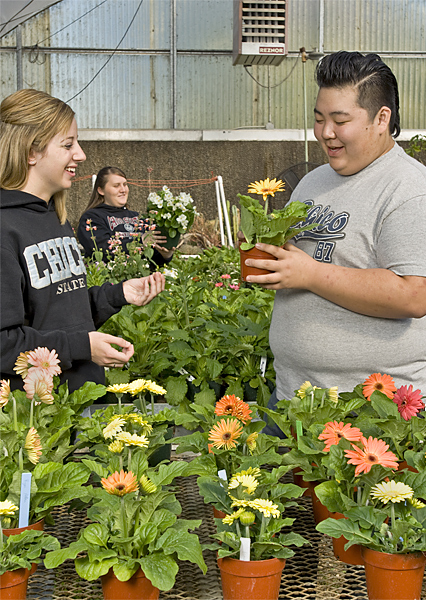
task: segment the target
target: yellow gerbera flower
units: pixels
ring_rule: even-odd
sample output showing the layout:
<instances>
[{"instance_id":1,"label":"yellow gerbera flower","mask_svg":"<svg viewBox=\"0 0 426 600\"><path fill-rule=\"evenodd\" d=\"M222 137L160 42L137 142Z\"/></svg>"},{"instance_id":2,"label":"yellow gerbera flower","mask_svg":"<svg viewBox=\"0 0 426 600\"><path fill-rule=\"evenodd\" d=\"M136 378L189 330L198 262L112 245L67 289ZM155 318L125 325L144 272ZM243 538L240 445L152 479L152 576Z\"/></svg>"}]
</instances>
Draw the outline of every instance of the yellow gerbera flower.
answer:
<instances>
[{"instance_id":1,"label":"yellow gerbera flower","mask_svg":"<svg viewBox=\"0 0 426 600\"><path fill-rule=\"evenodd\" d=\"M121 441L127 446L148 447L149 441L147 437L143 435L139 436L136 434L131 434L127 432L121 431L116 437L117 441Z\"/></svg>"},{"instance_id":2,"label":"yellow gerbera flower","mask_svg":"<svg viewBox=\"0 0 426 600\"><path fill-rule=\"evenodd\" d=\"M338 402L338 386L335 386L328 389L328 394L329 400L335 403L336 405Z\"/></svg>"},{"instance_id":3,"label":"yellow gerbera flower","mask_svg":"<svg viewBox=\"0 0 426 600\"><path fill-rule=\"evenodd\" d=\"M142 475L139 480L139 482L143 490L144 491L148 494L154 493L157 491L157 487L146 475Z\"/></svg>"},{"instance_id":4,"label":"yellow gerbera flower","mask_svg":"<svg viewBox=\"0 0 426 600\"><path fill-rule=\"evenodd\" d=\"M130 413L126 415L124 415L125 418L131 422L135 423L140 426L143 430L143 434L148 434L152 432L152 425L142 417L142 415L135 413Z\"/></svg>"},{"instance_id":5,"label":"yellow gerbera flower","mask_svg":"<svg viewBox=\"0 0 426 600\"><path fill-rule=\"evenodd\" d=\"M240 485L247 489L243 490L252 495L258 486L258 482L256 478L251 475L243 475L239 474L233 476L229 482L228 489L235 489Z\"/></svg>"},{"instance_id":6,"label":"yellow gerbera flower","mask_svg":"<svg viewBox=\"0 0 426 600\"><path fill-rule=\"evenodd\" d=\"M114 438L118 433L122 431L122 428L125 424L125 419L120 416L114 416L103 430L103 434L105 439Z\"/></svg>"},{"instance_id":7,"label":"yellow gerbera flower","mask_svg":"<svg viewBox=\"0 0 426 600\"><path fill-rule=\"evenodd\" d=\"M380 500L383 504L387 504L390 500L393 503L398 503L406 500L412 498L414 492L412 488L404 483L392 480L380 483L372 487L370 494L373 497Z\"/></svg>"},{"instance_id":8,"label":"yellow gerbera flower","mask_svg":"<svg viewBox=\"0 0 426 600\"><path fill-rule=\"evenodd\" d=\"M260 477L261 473L260 468L258 467L250 467L246 470L241 470L234 474L237 475L251 475L255 477Z\"/></svg>"},{"instance_id":9,"label":"yellow gerbera flower","mask_svg":"<svg viewBox=\"0 0 426 600\"><path fill-rule=\"evenodd\" d=\"M151 380L147 380L146 383L146 390L147 390L154 394L161 395L165 395L168 391Z\"/></svg>"},{"instance_id":10,"label":"yellow gerbera flower","mask_svg":"<svg viewBox=\"0 0 426 600\"><path fill-rule=\"evenodd\" d=\"M113 452L114 453L120 453L122 452L124 448L124 444L123 442L118 440L114 440L114 441L110 443L108 447L109 451Z\"/></svg>"},{"instance_id":11,"label":"yellow gerbera flower","mask_svg":"<svg viewBox=\"0 0 426 600\"><path fill-rule=\"evenodd\" d=\"M135 395L142 392L146 390L147 381L143 379L137 379L128 384L128 391L131 395Z\"/></svg>"},{"instance_id":12,"label":"yellow gerbera flower","mask_svg":"<svg viewBox=\"0 0 426 600\"><path fill-rule=\"evenodd\" d=\"M8 500L7 500L0 502L0 515L5 516L13 516L14 514L18 509L18 507Z\"/></svg>"},{"instance_id":13,"label":"yellow gerbera flower","mask_svg":"<svg viewBox=\"0 0 426 600\"><path fill-rule=\"evenodd\" d=\"M245 508L239 508L238 510L229 515L228 515L222 519L222 523L230 525L237 519L239 518L241 514L245 512Z\"/></svg>"},{"instance_id":14,"label":"yellow gerbera flower","mask_svg":"<svg viewBox=\"0 0 426 600\"><path fill-rule=\"evenodd\" d=\"M4 407L8 402L11 395L10 384L10 380L1 380L0 383L0 408Z\"/></svg>"},{"instance_id":15,"label":"yellow gerbera flower","mask_svg":"<svg viewBox=\"0 0 426 600\"><path fill-rule=\"evenodd\" d=\"M281 514L278 508L278 506L271 501L266 499L261 499L259 498L254 500L248 501L247 506L256 510L260 511L266 518L271 516L275 518L280 517Z\"/></svg>"},{"instance_id":16,"label":"yellow gerbera flower","mask_svg":"<svg viewBox=\"0 0 426 600\"><path fill-rule=\"evenodd\" d=\"M415 508L418 509L424 508L426 505L426 504L415 498L408 498L409 503Z\"/></svg>"},{"instance_id":17,"label":"yellow gerbera flower","mask_svg":"<svg viewBox=\"0 0 426 600\"><path fill-rule=\"evenodd\" d=\"M302 399L306 398L306 393L309 388L312 388L313 390L317 389L317 386L312 386L312 385L309 381L305 381L301 386L297 392L297 396L298 396Z\"/></svg>"},{"instance_id":18,"label":"yellow gerbera flower","mask_svg":"<svg viewBox=\"0 0 426 600\"><path fill-rule=\"evenodd\" d=\"M25 441L24 447L27 452L28 458L32 464L36 465L39 461L40 457L42 453L42 448L39 435L34 427L31 427L28 432Z\"/></svg>"},{"instance_id":19,"label":"yellow gerbera flower","mask_svg":"<svg viewBox=\"0 0 426 600\"><path fill-rule=\"evenodd\" d=\"M115 384L111 385L106 388L106 391L119 394L123 394L128 392L129 390L129 384L127 383L122 383L120 384Z\"/></svg>"},{"instance_id":20,"label":"yellow gerbera flower","mask_svg":"<svg viewBox=\"0 0 426 600\"><path fill-rule=\"evenodd\" d=\"M24 379L25 379L28 374L28 371L31 366L29 362L29 351L27 352L21 352L18 357L13 368L14 371Z\"/></svg>"},{"instance_id":21,"label":"yellow gerbera flower","mask_svg":"<svg viewBox=\"0 0 426 600\"><path fill-rule=\"evenodd\" d=\"M257 443L256 441L259 434L257 433L259 432L253 432L247 437L246 442L247 446L250 452L252 452L255 450Z\"/></svg>"},{"instance_id":22,"label":"yellow gerbera flower","mask_svg":"<svg viewBox=\"0 0 426 600\"><path fill-rule=\"evenodd\" d=\"M264 180L256 181L254 183L250 183L248 190L248 193L254 193L262 196L265 202L269 194L274 197L276 192L285 190L285 184L280 180L277 181L276 178L270 180L268 178Z\"/></svg>"}]
</instances>

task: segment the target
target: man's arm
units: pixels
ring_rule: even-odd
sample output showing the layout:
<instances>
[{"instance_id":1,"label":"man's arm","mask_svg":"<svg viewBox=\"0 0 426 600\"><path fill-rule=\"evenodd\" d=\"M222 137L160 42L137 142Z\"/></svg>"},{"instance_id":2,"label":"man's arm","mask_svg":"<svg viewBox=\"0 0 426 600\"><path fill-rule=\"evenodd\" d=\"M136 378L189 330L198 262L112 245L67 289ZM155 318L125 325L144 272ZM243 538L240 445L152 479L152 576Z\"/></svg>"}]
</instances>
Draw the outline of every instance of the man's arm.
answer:
<instances>
[{"instance_id":1,"label":"man's arm","mask_svg":"<svg viewBox=\"0 0 426 600\"><path fill-rule=\"evenodd\" d=\"M266 289L305 289L351 311L369 316L394 319L413 318L420 318L426 315L426 277L396 275L393 271L386 269L356 269L318 262L294 245L287 243L283 249L267 244L258 244L259 248L268 252L279 260L274 261L256 260L246 260L248 265L271 270L271 274L258 276L249 276L246 281L259 284Z\"/></svg>"}]
</instances>

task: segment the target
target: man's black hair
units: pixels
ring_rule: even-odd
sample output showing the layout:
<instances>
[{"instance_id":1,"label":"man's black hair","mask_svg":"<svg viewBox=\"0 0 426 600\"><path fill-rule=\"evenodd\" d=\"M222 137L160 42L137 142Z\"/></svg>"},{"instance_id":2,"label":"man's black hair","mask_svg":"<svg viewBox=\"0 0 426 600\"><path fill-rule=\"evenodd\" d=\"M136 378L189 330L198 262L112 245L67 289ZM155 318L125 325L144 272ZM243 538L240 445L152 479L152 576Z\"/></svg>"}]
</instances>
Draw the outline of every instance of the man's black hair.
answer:
<instances>
[{"instance_id":1,"label":"man's black hair","mask_svg":"<svg viewBox=\"0 0 426 600\"><path fill-rule=\"evenodd\" d=\"M400 133L399 97L397 81L391 70L381 59L377 54L370 54L364 55L358 52L340 51L326 56L318 63L315 74L316 82L320 88L325 87L339 88L347 86L355 86L358 92L358 105L367 111L372 121L382 106L388 107L392 112L389 125L391 134L396 138Z\"/></svg>"}]
</instances>

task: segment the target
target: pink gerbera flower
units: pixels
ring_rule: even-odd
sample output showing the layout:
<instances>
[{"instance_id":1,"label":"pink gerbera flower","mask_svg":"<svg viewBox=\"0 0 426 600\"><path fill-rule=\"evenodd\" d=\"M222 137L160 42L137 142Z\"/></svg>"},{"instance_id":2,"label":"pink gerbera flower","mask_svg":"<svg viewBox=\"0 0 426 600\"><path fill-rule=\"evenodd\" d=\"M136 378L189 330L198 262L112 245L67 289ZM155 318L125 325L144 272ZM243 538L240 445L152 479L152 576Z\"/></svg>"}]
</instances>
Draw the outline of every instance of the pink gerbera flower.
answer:
<instances>
[{"instance_id":1,"label":"pink gerbera flower","mask_svg":"<svg viewBox=\"0 0 426 600\"><path fill-rule=\"evenodd\" d=\"M61 369L59 366L59 362L58 356L55 350L49 351L49 349L45 347L39 347L36 349L28 352L28 362L33 366L28 370L30 371L34 369L41 369L45 372L52 376L58 375L61 373Z\"/></svg>"},{"instance_id":2,"label":"pink gerbera flower","mask_svg":"<svg viewBox=\"0 0 426 600\"><path fill-rule=\"evenodd\" d=\"M344 438L350 441L357 441L361 440L362 434L361 430L356 427L352 427L351 424L345 424L342 422L333 421L326 424L323 431L319 436L319 439L324 441L325 445L324 451L329 452L331 446L338 444L341 438Z\"/></svg>"},{"instance_id":3,"label":"pink gerbera flower","mask_svg":"<svg viewBox=\"0 0 426 600\"><path fill-rule=\"evenodd\" d=\"M345 450L345 456L349 459L347 463L356 465L355 476L369 472L374 464L378 464L382 466L394 469L398 468L397 458L393 452L388 451L389 445L382 440L370 436L367 441L366 437L361 437L361 441L363 445L362 449L353 444L352 443L353 451L349 450Z\"/></svg>"},{"instance_id":4,"label":"pink gerbera flower","mask_svg":"<svg viewBox=\"0 0 426 600\"><path fill-rule=\"evenodd\" d=\"M48 404L52 404L54 399L51 393L53 389L53 378L46 370L40 369L35 369L30 371L24 381L24 389L28 398L32 400L34 397L36 401L39 401Z\"/></svg>"},{"instance_id":5,"label":"pink gerbera flower","mask_svg":"<svg viewBox=\"0 0 426 600\"><path fill-rule=\"evenodd\" d=\"M398 410L402 418L407 421L409 420L425 407L422 397L422 392L419 390L413 390L413 386L401 386L396 392L392 400L398 405Z\"/></svg>"}]
</instances>

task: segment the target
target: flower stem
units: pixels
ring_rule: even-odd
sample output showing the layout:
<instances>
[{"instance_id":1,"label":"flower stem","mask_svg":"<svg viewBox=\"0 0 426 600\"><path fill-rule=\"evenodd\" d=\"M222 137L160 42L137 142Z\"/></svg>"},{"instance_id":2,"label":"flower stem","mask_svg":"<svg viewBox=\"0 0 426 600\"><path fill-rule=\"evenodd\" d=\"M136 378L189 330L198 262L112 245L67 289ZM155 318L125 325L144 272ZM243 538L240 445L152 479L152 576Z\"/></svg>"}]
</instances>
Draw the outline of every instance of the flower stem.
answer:
<instances>
[{"instance_id":1,"label":"flower stem","mask_svg":"<svg viewBox=\"0 0 426 600\"><path fill-rule=\"evenodd\" d=\"M154 403L154 396L151 392L150 394L151 404L151 414L153 415L155 414Z\"/></svg>"},{"instance_id":2,"label":"flower stem","mask_svg":"<svg viewBox=\"0 0 426 600\"><path fill-rule=\"evenodd\" d=\"M132 453L131 448L129 445L128 454L128 471L131 471L131 463Z\"/></svg>"},{"instance_id":3,"label":"flower stem","mask_svg":"<svg viewBox=\"0 0 426 600\"><path fill-rule=\"evenodd\" d=\"M14 396L12 396L13 400L12 406L13 408L13 417L14 429L17 433L18 429L17 415L16 404L16 400Z\"/></svg>"},{"instance_id":4,"label":"flower stem","mask_svg":"<svg viewBox=\"0 0 426 600\"><path fill-rule=\"evenodd\" d=\"M3 532L2 523L2 519L0 516L0 554L2 554L3 550Z\"/></svg>"},{"instance_id":5,"label":"flower stem","mask_svg":"<svg viewBox=\"0 0 426 600\"><path fill-rule=\"evenodd\" d=\"M127 521L126 517L126 513L124 503L124 496L121 496L121 515L122 525L123 537L126 538L128 537Z\"/></svg>"},{"instance_id":6,"label":"flower stem","mask_svg":"<svg viewBox=\"0 0 426 600\"><path fill-rule=\"evenodd\" d=\"M30 428L33 427L34 409L34 398L32 398L30 406L30 413L29 426Z\"/></svg>"},{"instance_id":7,"label":"flower stem","mask_svg":"<svg viewBox=\"0 0 426 600\"><path fill-rule=\"evenodd\" d=\"M268 209L268 199L269 201L268 196L265 201L265 203L264 214L267 215Z\"/></svg>"},{"instance_id":8,"label":"flower stem","mask_svg":"<svg viewBox=\"0 0 426 600\"><path fill-rule=\"evenodd\" d=\"M23 451L22 446L19 450L18 457L19 467L20 471L23 471L24 466L23 465Z\"/></svg>"},{"instance_id":9,"label":"flower stem","mask_svg":"<svg viewBox=\"0 0 426 600\"><path fill-rule=\"evenodd\" d=\"M122 394L117 394L118 404L118 411L120 415L122 412L122 407L121 400Z\"/></svg>"}]
</instances>

